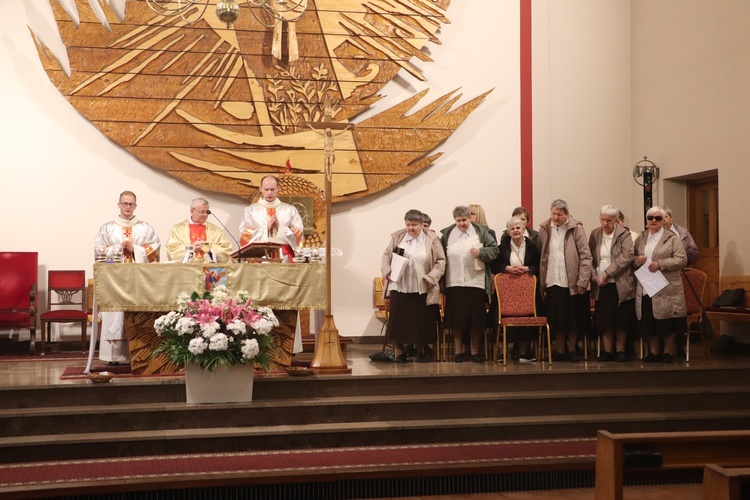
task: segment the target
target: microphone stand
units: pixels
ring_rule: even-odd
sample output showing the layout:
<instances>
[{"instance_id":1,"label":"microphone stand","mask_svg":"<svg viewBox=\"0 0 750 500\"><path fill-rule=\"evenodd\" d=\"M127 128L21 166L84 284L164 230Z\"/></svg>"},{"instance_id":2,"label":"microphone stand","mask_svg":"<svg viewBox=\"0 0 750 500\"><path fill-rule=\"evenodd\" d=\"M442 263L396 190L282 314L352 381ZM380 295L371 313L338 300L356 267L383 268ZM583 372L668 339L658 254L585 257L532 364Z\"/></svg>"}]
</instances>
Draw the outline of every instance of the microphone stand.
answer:
<instances>
[{"instance_id":1,"label":"microphone stand","mask_svg":"<svg viewBox=\"0 0 750 500\"><path fill-rule=\"evenodd\" d=\"M221 221L211 210L207 210L207 215L213 215L214 217L219 223L225 231L229 234L233 241L237 244L238 248L238 262L242 263L242 247L238 241Z\"/></svg>"}]
</instances>

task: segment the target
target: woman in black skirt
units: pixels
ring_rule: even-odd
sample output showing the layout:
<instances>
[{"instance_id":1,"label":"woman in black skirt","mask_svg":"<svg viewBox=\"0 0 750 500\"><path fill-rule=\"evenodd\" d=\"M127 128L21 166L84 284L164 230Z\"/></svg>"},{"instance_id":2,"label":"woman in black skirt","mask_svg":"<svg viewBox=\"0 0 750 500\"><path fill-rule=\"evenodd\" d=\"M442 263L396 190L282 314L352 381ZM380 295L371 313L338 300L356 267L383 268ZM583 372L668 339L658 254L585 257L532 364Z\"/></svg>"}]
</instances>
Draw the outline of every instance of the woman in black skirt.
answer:
<instances>
[{"instance_id":1,"label":"woman in black skirt","mask_svg":"<svg viewBox=\"0 0 750 500\"><path fill-rule=\"evenodd\" d=\"M634 307L635 297L635 279L632 272L632 264L634 257L634 247L632 238L628 229L617 222L619 210L611 205L605 205L600 210L600 227L593 230L590 235L589 244L593 260L594 271L592 279L591 297L595 300L594 327L602 336L604 349L596 360L600 362L607 362L615 360L619 362L629 361L626 352L626 341L628 332L635 319Z\"/></svg>"},{"instance_id":2,"label":"woman in black skirt","mask_svg":"<svg viewBox=\"0 0 750 500\"><path fill-rule=\"evenodd\" d=\"M490 264L498 256L498 247L496 241L489 233L487 227L470 221L470 209L466 206L458 206L453 210L454 224L441 231L447 263L445 279L445 290L446 300L444 328L452 330L455 346L454 361L458 363L470 360L477 363L484 361L480 348L481 339L487 323L486 306L489 297L492 292L492 283ZM466 346L463 340L465 333L470 340L470 345Z\"/></svg>"},{"instance_id":3,"label":"woman in black skirt","mask_svg":"<svg viewBox=\"0 0 750 500\"><path fill-rule=\"evenodd\" d=\"M665 214L662 208L657 206L647 210L647 230L642 233L635 242L635 256L636 278L639 272L662 273L668 284L650 296L639 279L636 294L636 312L638 319L638 333L649 341L649 353L641 361L646 362L657 362L672 363L674 359L676 334L684 332L685 327L686 307L680 270L687 265L687 255L679 237L669 230L664 229L662 224ZM663 339L663 351L660 350Z\"/></svg>"},{"instance_id":4,"label":"woman in black skirt","mask_svg":"<svg viewBox=\"0 0 750 500\"><path fill-rule=\"evenodd\" d=\"M404 216L406 228L392 233L391 239L382 256L381 271L390 299L390 309L387 333L389 341L393 342L397 363L403 363L409 360L403 350L404 344L415 344L420 352L418 362L430 362L430 356L425 349L436 337L437 320L432 305L439 304L440 298L439 282L445 270L446 261L440 239L436 233L423 230L423 214L417 210L409 210Z\"/></svg>"}]
</instances>

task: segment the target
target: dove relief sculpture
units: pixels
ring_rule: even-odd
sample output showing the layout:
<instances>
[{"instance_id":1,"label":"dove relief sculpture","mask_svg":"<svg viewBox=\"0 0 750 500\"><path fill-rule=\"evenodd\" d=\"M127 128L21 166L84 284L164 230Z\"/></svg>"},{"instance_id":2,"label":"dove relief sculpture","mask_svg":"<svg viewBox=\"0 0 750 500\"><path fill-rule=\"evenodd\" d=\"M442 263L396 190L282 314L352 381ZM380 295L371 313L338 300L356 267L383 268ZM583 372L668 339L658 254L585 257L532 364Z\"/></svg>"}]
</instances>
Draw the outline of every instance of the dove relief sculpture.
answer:
<instances>
[{"instance_id":1,"label":"dove relief sculpture","mask_svg":"<svg viewBox=\"0 0 750 500\"><path fill-rule=\"evenodd\" d=\"M406 180L430 166L442 154L433 151L462 123L491 90L458 105L461 94L454 91L423 105L426 89L387 109L378 110L379 91L402 70L423 81L425 77L410 60L431 61L422 49L428 42L438 44L438 29L449 21L445 14L451 0L290 0L298 7L277 23L262 23L262 12L245 15L257 0L238 0L241 15L230 28L215 15L216 0L127 0L122 20L106 0L99 0L105 18L98 17L86 0L76 0L77 19L63 9L58 1L50 1L70 63L70 75L44 45L36 39L39 57L50 80L74 107L112 141L149 166L206 191L220 192L248 199L254 195L261 178L270 173L281 175L286 196L305 196L324 187L324 145L320 135L305 124L323 119L325 99L330 99L332 120L357 125L336 137L336 161L333 168L333 202L366 197ZM375 107L375 115L357 122L358 114ZM165 9L160 14L150 6L158 2ZM175 14L175 9L190 4L188 9ZM282 43L283 30L288 31L287 43Z\"/></svg>"}]
</instances>

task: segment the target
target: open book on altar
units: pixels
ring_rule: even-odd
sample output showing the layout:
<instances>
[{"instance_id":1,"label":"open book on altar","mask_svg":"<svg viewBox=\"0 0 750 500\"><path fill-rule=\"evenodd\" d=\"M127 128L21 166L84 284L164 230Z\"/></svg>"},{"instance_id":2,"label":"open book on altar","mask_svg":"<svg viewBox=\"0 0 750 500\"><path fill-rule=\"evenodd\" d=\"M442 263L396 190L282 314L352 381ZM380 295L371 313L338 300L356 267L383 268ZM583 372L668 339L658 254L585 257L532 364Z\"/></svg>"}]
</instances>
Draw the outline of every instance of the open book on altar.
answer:
<instances>
[{"instance_id":1,"label":"open book on altar","mask_svg":"<svg viewBox=\"0 0 750 500\"><path fill-rule=\"evenodd\" d=\"M294 251L288 243L273 241L268 241L264 242L250 242L231 254L232 258L242 261L246 260L255 261L261 261L280 262L283 260L290 260L294 255ZM283 256L288 256L288 259L283 259Z\"/></svg>"}]
</instances>

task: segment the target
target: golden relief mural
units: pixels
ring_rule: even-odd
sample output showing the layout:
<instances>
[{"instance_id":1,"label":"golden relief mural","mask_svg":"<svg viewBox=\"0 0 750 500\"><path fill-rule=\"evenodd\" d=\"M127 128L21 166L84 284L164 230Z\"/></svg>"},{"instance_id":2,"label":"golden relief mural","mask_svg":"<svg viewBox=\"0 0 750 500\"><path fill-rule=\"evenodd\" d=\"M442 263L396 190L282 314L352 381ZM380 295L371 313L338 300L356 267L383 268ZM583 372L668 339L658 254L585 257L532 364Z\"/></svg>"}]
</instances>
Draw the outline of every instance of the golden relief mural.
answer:
<instances>
[{"instance_id":1,"label":"golden relief mural","mask_svg":"<svg viewBox=\"0 0 750 500\"><path fill-rule=\"evenodd\" d=\"M324 189L323 137L308 125L323 119L325 98L332 102L332 120L354 126L336 136L336 161L333 167L333 202L368 196L405 180L431 165L442 153L432 151L458 127L490 91L456 106L461 95L454 91L418 108L427 91L419 92L392 107L378 111L379 91L402 70L423 81L425 77L410 60L432 61L422 49L427 42L440 43L437 36L451 0L304 0L264 0L260 3L295 4L298 8L280 22L266 22L258 0L240 0L240 18L230 27L216 16L216 0L127 0L122 20L106 0L99 0L97 15L87 0L76 0L77 17L66 12L56 0L50 1L70 63L69 75L46 47L36 40L39 57L51 81L76 109L108 137L144 163L203 190L225 193L248 199L253 196L263 174L285 174L280 191L286 196L304 196ZM357 116L373 107L377 114L356 122ZM317 193L315 212L321 203Z\"/></svg>"}]
</instances>

